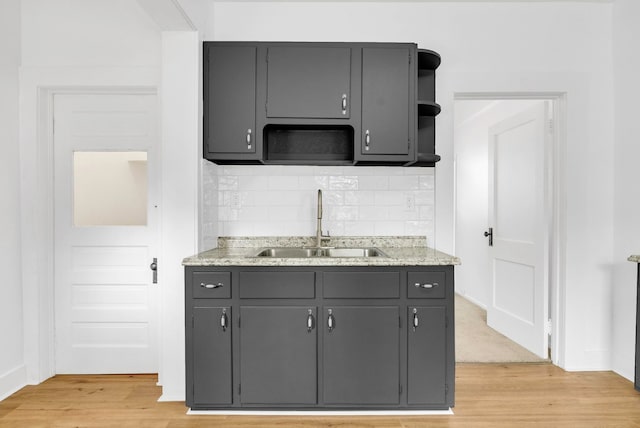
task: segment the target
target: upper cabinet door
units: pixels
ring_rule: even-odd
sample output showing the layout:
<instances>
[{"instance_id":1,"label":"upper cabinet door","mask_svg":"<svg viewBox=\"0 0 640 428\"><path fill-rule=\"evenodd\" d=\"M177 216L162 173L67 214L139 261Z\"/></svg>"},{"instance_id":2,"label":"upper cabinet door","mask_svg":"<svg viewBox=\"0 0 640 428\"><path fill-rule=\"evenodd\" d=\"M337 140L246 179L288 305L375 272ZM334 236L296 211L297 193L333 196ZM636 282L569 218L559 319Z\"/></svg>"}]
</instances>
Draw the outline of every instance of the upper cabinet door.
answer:
<instances>
[{"instance_id":1,"label":"upper cabinet door","mask_svg":"<svg viewBox=\"0 0 640 428\"><path fill-rule=\"evenodd\" d=\"M205 54L204 77L204 147L205 155L216 153L231 153L236 154L255 153L256 149L255 111L256 107L256 62L257 48L253 46L243 46L205 45L208 50Z\"/></svg>"},{"instance_id":2,"label":"upper cabinet door","mask_svg":"<svg viewBox=\"0 0 640 428\"><path fill-rule=\"evenodd\" d=\"M342 118L346 119L350 118L351 58L351 47L315 47L308 45L303 47L284 46L268 48L267 63L267 118Z\"/></svg>"},{"instance_id":3,"label":"upper cabinet door","mask_svg":"<svg viewBox=\"0 0 640 428\"><path fill-rule=\"evenodd\" d=\"M411 77L410 60L410 49L404 47L396 48L387 47L383 48L363 48L362 53L362 127L361 154L366 155L408 155L411 142L410 123L410 104L411 100L410 91L415 87L409 83Z\"/></svg>"}]
</instances>

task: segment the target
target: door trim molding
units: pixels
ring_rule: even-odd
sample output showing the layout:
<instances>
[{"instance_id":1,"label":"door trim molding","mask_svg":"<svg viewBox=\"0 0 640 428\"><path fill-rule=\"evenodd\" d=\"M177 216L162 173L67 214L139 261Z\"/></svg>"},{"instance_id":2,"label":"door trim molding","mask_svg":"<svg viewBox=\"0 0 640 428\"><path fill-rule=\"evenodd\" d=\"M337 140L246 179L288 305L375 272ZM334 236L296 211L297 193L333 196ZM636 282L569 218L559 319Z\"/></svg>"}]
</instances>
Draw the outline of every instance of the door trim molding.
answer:
<instances>
[{"instance_id":1,"label":"door trim molding","mask_svg":"<svg viewBox=\"0 0 640 428\"><path fill-rule=\"evenodd\" d=\"M566 181L565 177L566 163L567 132L566 128L567 118L567 92L523 91L514 92L454 92L454 101L463 100L546 100L551 101L553 108L552 116L554 125L551 136L551 148L547 160L549 167L546 172L548 181L546 197L550 205L549 237L549 308L548 312L552 320L551 341L551 362L562 367L565 365L565 352L566 334L564 312L566 305L566 294L565 283L561 279L565 277L566 255L566 202L562 197L566 192ZM454 194L458 185L454 178ZM457 215L454 196L454 217ZM454 219L454 240L456 232Z\"/></svg>"},{"instance_id":2,"label":"door trim molding","mask_svg":"<svg viewBox=\"0 0 640 428\"><path fill-rule=\"evenodd\" d=\"M29 383L39 383L55 375L55 310L54 287L55 283L54 268L55 249L54 222L54 163L53 130L54 96L61 94L107 94L158 95L158 88L154 86L43 86L37 88L36 100L37 112L35 150L35 172L25 171L27 165L21 160L23 167L22 176L23 180L22 189L23 200L22 209L31 212L32 224L23 218L23 247L23 278L34 278L36 281L24 281L24 320L25 356ZM34 174L35 178L24 179L28 173ZM31 196L26 201L25 195ZM28 253L31 257L24 257Z\"/></svg>"}]
</instances>

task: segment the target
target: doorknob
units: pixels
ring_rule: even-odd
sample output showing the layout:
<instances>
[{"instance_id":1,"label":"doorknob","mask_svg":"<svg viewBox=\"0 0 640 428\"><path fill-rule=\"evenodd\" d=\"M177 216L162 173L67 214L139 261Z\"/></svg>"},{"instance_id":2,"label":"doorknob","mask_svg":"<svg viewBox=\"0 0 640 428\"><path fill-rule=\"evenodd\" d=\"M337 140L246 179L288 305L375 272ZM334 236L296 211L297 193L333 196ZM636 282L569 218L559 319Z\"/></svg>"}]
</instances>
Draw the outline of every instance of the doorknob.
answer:
<instances>
[{"instance_id":1,"label":"doorknob","mask_svg":"<svg viewBox=\"0 0 640 428\"><path fill-rule=\"evenodd\" d=\"M153 262L149 266L153 273L153 277L152 280L153 284L156 284L157 282L157 258L153 258Z\"/></svg>"},{"instance_id":2,"label":"doorknob","mask_svg":"<svg viewBox=\"0 0 640 428\"><path fill-rule=\"evenodd\" d=\"M484 235L485 237L489 237L489 246L493 246L493 228L490 227L489 230L484 232Z\"/></svg>"}]
</instances>

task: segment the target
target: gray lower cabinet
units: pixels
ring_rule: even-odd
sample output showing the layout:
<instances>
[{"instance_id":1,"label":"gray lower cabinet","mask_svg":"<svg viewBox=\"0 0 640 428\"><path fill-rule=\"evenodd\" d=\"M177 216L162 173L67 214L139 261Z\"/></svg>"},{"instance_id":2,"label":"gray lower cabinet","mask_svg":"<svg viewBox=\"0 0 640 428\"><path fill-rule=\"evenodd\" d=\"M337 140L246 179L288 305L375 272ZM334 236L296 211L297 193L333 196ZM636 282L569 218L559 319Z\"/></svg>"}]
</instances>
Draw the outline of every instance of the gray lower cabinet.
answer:
<instances>
[{"instance_id":1,"label":"gray lower cabinet","mask_svg":"<svg viewBox=\"0 0 640 428\"><path fill-rule=\"evenodd\" d=\"M446 322L446 306L418 307L413 306L408 308L408 374L407 397L409 405L432 404L445 404L447 396L447 353Z\"/></svg>"},{"instance_id":2,"label":"gray lower cabinet","mask_svg":"<svg viewBox=\"0 0 640 428\"><path fill-rule=\"evenodd\" d=\"M231 307L194 307L193 312L191 341L193 350L190 354L192 358L187 363L192 386L188 393L192 398L194 407L212 405L227 405L232 403L232 351L231 328L221 325L225 322L228 326L231 319Z\"/></svg>"},{"instance_id":3,"label":"gray lower cabinet","mask_svg":"<svg viewBox=\"0 0 640 428\"><path fill-rule=\"evenodd\" d=\"M240 400L242 404L313 405L317 404L317 344L315 324L316 308L312 306L240 306Z\"/></svg>"},{"instance_id":4,"label":"gray lower cabinet","mask_svg":"<svg viewBox=\"0 0 640 428\"><path fill-rule=\"evenodd\" d=\"M243 266L187 266L185 271L186 295L186 404L194 410L287 408L296 409L445 409L454 406L454 331L453 266L364 267L336 266L255 267Z\"/></svg>"},{"instance_id":5,"label":"gray lower cabinet","mask_svg":"<svg viewBox=\"0 0 640 428\"><path fill-rule=\"evenodd\" d=\"M323 396L325 404L352 405L399 405L400 388L399 359L400 341L399 310L398 306L330 306L325 308L324 343L324 381Z\"/></svg>"}]
</instances>

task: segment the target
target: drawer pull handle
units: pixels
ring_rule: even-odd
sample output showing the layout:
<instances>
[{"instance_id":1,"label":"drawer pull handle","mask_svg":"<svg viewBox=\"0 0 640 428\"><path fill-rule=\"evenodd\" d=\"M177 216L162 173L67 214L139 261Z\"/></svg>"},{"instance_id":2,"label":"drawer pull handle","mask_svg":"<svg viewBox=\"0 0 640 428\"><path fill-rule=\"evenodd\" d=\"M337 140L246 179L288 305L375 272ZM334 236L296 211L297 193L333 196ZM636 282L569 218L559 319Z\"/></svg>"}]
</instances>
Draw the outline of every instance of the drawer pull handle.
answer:
<instances>
[{"instance_id":1,"label":"drawer pull handle","mask_svg":"<svg viewBox=\"0 0 640 428\"><path fill-rule=\"evenodd\" d=\"M311 333L314 327L314 321L313 312L310 308L308 311L307 324L307 329L308 333Z\"/></svg>"},{"instance_id":2,"label":"drawer pull handle","mask_svg":"<svg viewBox=\"0 0 640 428\"><path fill-rule=\"evenodd\" d=\"M199 285L202 287L208 289L213 289L220 288L224 286L224 284L220 282L216 284L206 284L203 282Z\"/></svg>"},{"instance_id":3,"label":"drawer pull handle","mask_svg":"<svg viewBox=\"0 0 640 428\"><path fill-rule=\"evenodd\" d=\"M436 287L439 286L439 283L433 282L435 283L426 283L422 284L418 282L417 282L413 285L417 288L426 289L431 289Z\"/></svg>"},{"instance_id":4,"label":"drawer pull handle","mask_svg":"<svg viewBox=\"0 0 640 428\"><path fill-rule=\"evenodd\" d=\"M366 130L365 135L365 151L369 151L370 147L370 134L369 130Z\"/></svg>"},{"instance_id":5,"label":"drawer pull handle","mask_svg":"<svg viewBox=\"0 0 640 428\"><path fill-rule=\"evenodd\" d=\"M419 324L419 321L416 308L414 308L413 311L413 331L415 332Z\"/></svg>"},{"instance_id":6,"label":"drawer pull handle","mask_svg":"<svg viewBox=\"0 0 640 428\"><path fill-rule=\"evenodd\" d=\"M228 324L228 319L226 313L226 309L223 309L223 311L220 320L220 325L224 333L225 332L226 332Z\"/></svg>"},{"instance_id":7,"label":"drawer pull handle","mask_svg":"<svg viewBox=\"0 0 640 428\"><path fill-rule=\"evenodd\" d=\"M342 114L345 115L346 115L347 107L347 96L346 94L342 94L341 102L341 106Z\"/></svg>"},{"instance_id":8,"label":"drawer pull handle","mask_svg":"<svg viewBox=\"0 0 640 428\"><path fill-rule=\"evenodd\" d=\"M252 147L252 130L248 128L246 138L247 148L249 151Z\"/></svg>"},{"instance_id":9,"label":"drawer pull handle","mask_svg":"<svg viewBox=\"0 0 640 428\"><path fill-rule=\"evenodd\" d=\"M332 313L332 309L329 309L328 312L328 317L327 321L328 331L331 332L335 327L335 319Z\"/></svg>"}]
</instances>

